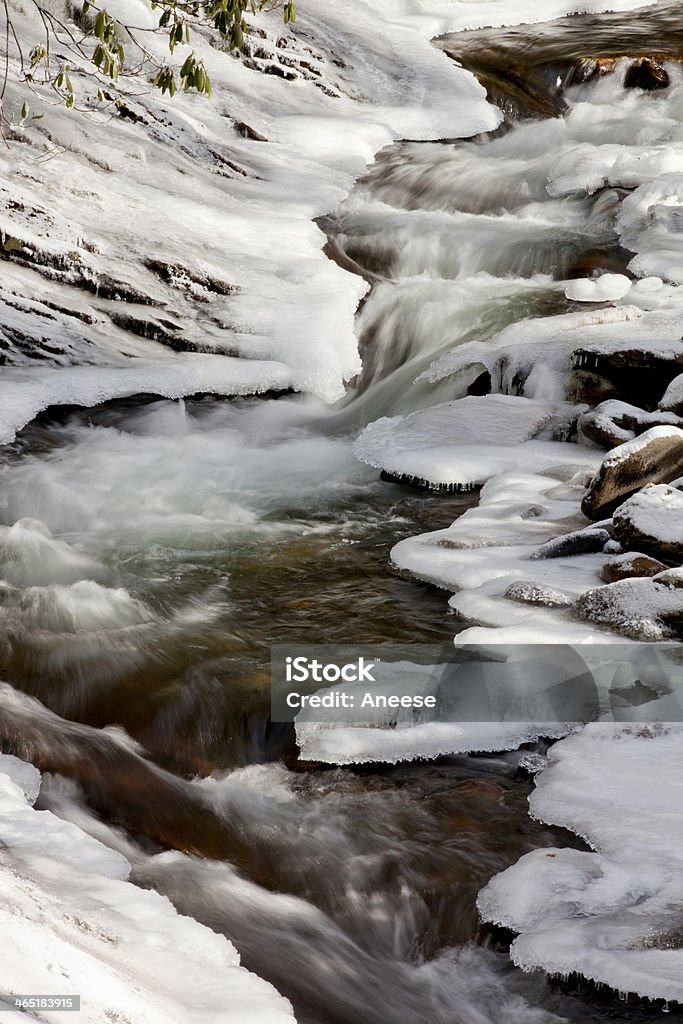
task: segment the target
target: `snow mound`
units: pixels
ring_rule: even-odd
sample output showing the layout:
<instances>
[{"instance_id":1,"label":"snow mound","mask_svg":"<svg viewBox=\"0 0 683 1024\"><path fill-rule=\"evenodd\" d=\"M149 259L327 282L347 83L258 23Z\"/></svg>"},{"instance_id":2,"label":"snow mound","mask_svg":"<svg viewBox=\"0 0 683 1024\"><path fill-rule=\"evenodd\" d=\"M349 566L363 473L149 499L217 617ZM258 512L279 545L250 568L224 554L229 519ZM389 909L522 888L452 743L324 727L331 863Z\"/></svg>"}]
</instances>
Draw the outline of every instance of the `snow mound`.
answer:
<instances>
[{"instance_id":1,"label":"snow mound","mask_svg":"<svg viewBox=\"0 0 683 1024\"><path fill-rule=\"evenodd\" d=\"M567 298L582 302L593 302L614 301L624 298L631 289L631 282L626 276L618 274L604 274L594 279L583 278L572 281L565 287L565 294Z\"/></svg>"}]
</instances>

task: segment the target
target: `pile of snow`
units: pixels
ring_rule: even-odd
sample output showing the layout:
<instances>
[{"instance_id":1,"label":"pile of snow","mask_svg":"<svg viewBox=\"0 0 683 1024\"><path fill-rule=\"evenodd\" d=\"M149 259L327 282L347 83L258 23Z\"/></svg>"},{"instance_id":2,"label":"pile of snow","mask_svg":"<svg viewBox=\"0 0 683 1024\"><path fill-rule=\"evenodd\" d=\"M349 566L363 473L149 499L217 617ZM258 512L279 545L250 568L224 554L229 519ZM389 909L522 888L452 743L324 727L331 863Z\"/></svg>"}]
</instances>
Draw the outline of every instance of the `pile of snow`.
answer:
<instances>
[{"instance_id":1,"label":"pile of snow","mask_svg":"<svg viewBox=\"0 0 683 1024\"><path fill-rule=\"evenodd\" d=\"M40 787L40 775L33 767L12 756L0 755L0 923L7 940L3 950L3 994L81 995L79 1021L96 1024L125 1019L141 1024L175 1024L179 1021L218 1024L295 1024L291 1006L268 984L240 966L237 951L225 937L176 912L169 900L153 891L141 889L126 881L130 867L125 857L50 812L33 809ZM60 1011L41 1010L41 1019L56 1024L64 1017Z\"/></svg>"},{"instance_id":2,"label":"pile of snow","mask_svg":"<svg viewBox=\"0 0 683 1024\"><path fill-rule=\"evenodd\" d=\"M512 960L525 970L541 969L561 976L576 972L619 991L650 998L683 1001L683 956L680 908L683 897L683 781L681 753L683 726L628 727L589 725L581 732L551 748L548 767L536 777L537 787L529 800L532 817L570 829L586 840L592 852L569 849L538 850L524 856L518 863L493 879L478 896L481 916L520 933L511 946Z\"/></svg>"},{"instance_id":3,"label":"pile of snow","mask_svg":"<svg viewBox=\"0 0 683 1024\"><path fill-rule=\"evenodd\" d=\"M623 275L617 274L604 274L596 279L578 279L569 283L564 290L567 298L577 301L591 302L614 301L625 297L631 287L631 281Z\"/></svg>"}]
</instances>

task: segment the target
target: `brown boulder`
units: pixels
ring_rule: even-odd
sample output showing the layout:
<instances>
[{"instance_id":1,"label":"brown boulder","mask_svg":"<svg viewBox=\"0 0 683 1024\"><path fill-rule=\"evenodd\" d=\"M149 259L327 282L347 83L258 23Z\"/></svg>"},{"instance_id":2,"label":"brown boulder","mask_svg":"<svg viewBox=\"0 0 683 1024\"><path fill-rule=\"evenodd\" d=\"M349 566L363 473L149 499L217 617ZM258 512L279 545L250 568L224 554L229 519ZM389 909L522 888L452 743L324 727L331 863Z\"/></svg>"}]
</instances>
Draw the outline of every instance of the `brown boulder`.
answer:
<instances>
[{"instance_id":1,"label":"brown boulder","mask_svg":"<svg viewBox=\"0 0 683 1024\"><path fill-rule=\"evenodd\" d=\"M603 380L599 389L594 385L593 390L604 398L617 397L640 407L653 409L657 406L663 393L674 378L683 373L683 343L676 342L665 352L657 351L655 344L611 349L597 345L586 345L573 351L571 358L572 368L594 381ZM579 392L575 385L573 391Z\"/></svg>"},{"instance_id":2,"label":"brown boulder","mask_svg":"<svg viewBox=\"0 0 683 1024\"><path fill-rule=\"evenodd\" d=\"M683 473L683 430L677 427L659 426L650 429L638 437L615 448L607 454L598 472L591 483L582 503L582 511L589 518L595 520L606 518L630 496L648 484L668 483Z\"/></svg>"},{"instance_id":3,"label":"brown boulder","mask_svg":"<svg viewBox=\"0 0 683 1024\"><path fill-rule=\"evenodd\" d=\"M624 83L626 89L637 88L647 91L653 91L667 88L670 83L669 74L661 63L651 58L644 57L637 60L628 68Z\"/></svg>"},{"instance_id":4,"label":"brown boulder","mask_svg":"<svg viewBox=\"0 0 683 1024\"><path fill-rule=\"evenodd\" d=\"M653 577L667 569L666 565L653 557L637 552L628 551L614 557L603 566L600 577L607 583L613 583L624 579L637 577L638 578Z\"/></svg>"}]
</instances>

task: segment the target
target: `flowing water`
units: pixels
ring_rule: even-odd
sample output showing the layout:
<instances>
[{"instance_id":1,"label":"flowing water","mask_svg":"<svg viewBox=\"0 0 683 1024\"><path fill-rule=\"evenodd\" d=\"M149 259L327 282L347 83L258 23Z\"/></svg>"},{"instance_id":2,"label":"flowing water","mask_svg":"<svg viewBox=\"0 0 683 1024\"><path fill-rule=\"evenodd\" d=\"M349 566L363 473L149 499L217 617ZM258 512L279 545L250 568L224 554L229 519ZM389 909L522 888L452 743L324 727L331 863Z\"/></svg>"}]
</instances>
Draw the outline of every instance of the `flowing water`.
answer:
<instances>
[{"instance_id":1,"label":"flowing water","mask_svg":"<svg viewBox=\"0 0 683 1024\"><path fill-rule=\"evenodd\" d=\"M272 642L448 642L458 628L443 595L396 574L388 564L390 546L403 536L445 526L476 499L417 493L384 481L352 458L352 437L367 420L494 388L515 389L515 381L491 380L481 364L451 375L428 374L430 364L470 339L485 341L511 322L567 310L563 281L601 268L624 270L614 224L619 195L610 189L552 199L546 189L549 174L565 152L583 141L645 141L654 116L672 117L682 85L673 66L671 98L624 92L621 74L562 93L569 116L514 123L490 137L458 142L402 143L385 150L348 199L325 222L329 255L373 284L357 316L364 369L339 407L328 410L305 398L120 402L55 418L44 415L3 452L0 467L0 677L0 739L3 749L28 757L46 773L39 802L120 850L132 861L134 882L166 892L178 908L233 939L246 963L292 999L300 1024L548 1024L557 1019L628 1021L653 1018L648 1008L626 1009L609 995L567 990L511 968L500 937L479 927L474 901L480 886L530 848L579 841L527 818L528 783L516 772L516 756L445 759L433 764L343 770L297 763L292 730L269 722L269 647ZM553 82L572 59L610 44L591 35L592 19L574 19L538 30L456 36L440 43L461 60L490 46L489 65L509 59ZM542 394L550 385L540 367L525 383L525 394ZM659 34L672 44L667 8Z\"/></svg>"}]
</instances>

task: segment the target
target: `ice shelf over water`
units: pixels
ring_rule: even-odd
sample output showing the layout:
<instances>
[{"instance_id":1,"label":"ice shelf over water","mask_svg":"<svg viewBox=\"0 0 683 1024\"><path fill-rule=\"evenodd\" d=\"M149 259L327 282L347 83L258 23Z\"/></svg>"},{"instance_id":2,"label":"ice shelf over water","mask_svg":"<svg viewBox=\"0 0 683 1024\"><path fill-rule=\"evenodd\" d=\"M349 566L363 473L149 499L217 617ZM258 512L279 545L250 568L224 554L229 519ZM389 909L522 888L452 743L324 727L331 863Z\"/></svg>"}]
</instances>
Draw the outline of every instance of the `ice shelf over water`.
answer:
<instances>
[{"instance_id":1,"label":"ice shelf over water","mask_svg":"<svg viewBox=\"0 0 683 1024\"><path fill-rule=\"evenodd\" d=\"M681 941L681 904L683 900L682 726L627 727L592 725L551 748L548 767L537 776L537 787L530 799L531 814L540 820L569 828L586 840L592 850L558 849L534 851L494 879L480 892L479 907L482 917L520 933L511 946L512 958L519 966L564 975L576 972L622 992L657 999L683 1001L683 952Z\"/></svg>"}]
</instances>

